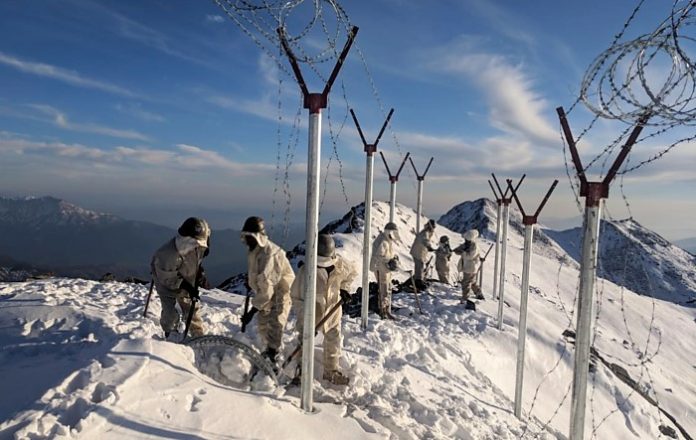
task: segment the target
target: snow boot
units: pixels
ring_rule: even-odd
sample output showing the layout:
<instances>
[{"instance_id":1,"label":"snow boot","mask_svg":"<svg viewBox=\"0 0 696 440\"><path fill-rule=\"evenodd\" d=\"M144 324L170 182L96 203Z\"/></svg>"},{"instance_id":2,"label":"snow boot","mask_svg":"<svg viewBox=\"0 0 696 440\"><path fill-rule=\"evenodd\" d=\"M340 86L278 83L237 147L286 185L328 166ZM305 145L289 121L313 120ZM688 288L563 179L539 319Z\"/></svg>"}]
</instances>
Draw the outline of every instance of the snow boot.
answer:
<instances>
[{"instance_id":1,"label":"snow boot","mask_svg":"<svg viewBox=\"0 0 696 440\"><path fill-rule=\"evenodd\" d=\"M392 311L387 308L384 308L380 310L379 316L384 320L384 319L391 320L396 320L396 317L390 312Z\"/></svg>"},{"instance_id":2,"label":"snow boot","mask_svg":"<svg viewBox=\"0 0 696 440\"><path fill-rule=\"evenodd\" d=\"M173 330L169 332L164 331L164 339L165 341L178 343L180 342L182 338L182 334L176 329Z\"/></svg>"},{"instance_id":3,"label":"snow boot","mask_svg":"<svg viewBox=\"0 0 696 440\"><path fill-rule=\"evenodd\" d=\"M349 377L345 375L339 370L333 370L331 371L324 371L323 375L323 379L328 381L334 385L345 386L349 384Z\"/></svg>"},{"instance_id":4,"label":"snow boot","mask_svg":"<svg viewBox=\"0 0 696 440\"><path fill-rule=\"evenodd\" d=\"M277 362L277 354L278 354L276 349L269 347L262 353L262 356L266 357L269 361L273 369L273 370L276 374L280 371L279 370Z\"/></svg>"}]
</instances>

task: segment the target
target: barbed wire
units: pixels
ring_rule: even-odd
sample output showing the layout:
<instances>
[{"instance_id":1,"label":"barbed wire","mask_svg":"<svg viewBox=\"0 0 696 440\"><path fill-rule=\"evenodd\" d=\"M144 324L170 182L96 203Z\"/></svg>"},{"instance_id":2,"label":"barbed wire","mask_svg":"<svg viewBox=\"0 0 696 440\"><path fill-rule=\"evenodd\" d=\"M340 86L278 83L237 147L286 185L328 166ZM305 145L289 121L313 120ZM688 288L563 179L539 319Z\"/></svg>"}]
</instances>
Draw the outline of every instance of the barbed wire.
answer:
<instances>
[{"instance_id":1,"label":"barbed wire","mask_svg":"<svg viewBox=\"0 0 696 440\"><path fill-rule=\"evenodd\" d=\"M645 125L669 125L675 122L684 125L696 124L696 73L694 66L683 47L683 42L692 42L694 38L685 31L695 23L692 14L695 5L689 1L686 5L680 6L681 1L677 0L673 5L671 13L653 32L642 35L632 40L620 42L616 38L611 46L596 58L586 72L581 84L580 99L589 110L602 118L619 120L633 125L647 114L652 115ZM659 69L668 72L660 78L656 78L657 68L648 70L651 63L671 63L668 69ZM641 1L620 34L624 33L642 5Z\"/></svg>"},{"instance_id":2,"label":"barbed wire","mask_svg":"<svg viewBox=\"0 0 696 440\"><path fill-rule=\"evenodd\" d=\"M568 351L568 341L562 337L563 347L557 359L551 368L544 375L535 389L531 403L527 414L532 415L538 398L540 394L541 387L560 365L565 356ZM577 297L573 296L573 303L569 314L561 295L561 276L562 270L566 265L566 261L561 261L557 272L556 289L556 294L559 300L559 303L568 320L568 327L572 327L573 323L573 318L575 311L575 307L577 303ZM539 431L532 433L533 438L537 438L542 433L547 430L564 404L572 386L572 379L562 399L553 412L551 417L543 424ZM530 426L526 424L520 437L525 438Z\"/></svg>"},{"instance_id":3,"label":"barbed wire","mask_svg":"<svg viewBox=\"0 0 696 440\"><path fill-rule=\"evenodd\" d=\"M659 338L654 352L650 354L650 347L653 333L655 329L655 306L654 289L643 259L639 259L641 271L647 283L647 289L652 305L651 315L644 347L638 354L639 362L631 363L607 353L601 355L606 358L615 359L624 368L639 368L640 370L636 383L640 385L647 374L652 391L656 389L647 364L651 362L659 353L662 343L661 333L655 332ZM630 345L634 350L637 345L626 315L625 288L628 279L629 261L629 256L637 255L639 244L633 240L628 240L629 245L634 249L623 251L623 260L622 281L618 282L620 289L620 307L623 324ZM596 438L600 427L613 415L620 411L623 404L631 399L638 391L634 387L621 401L617 401L617 405L596 423L596 417L594 399L596 388L596 368L593 375L590 403L592 426L591 438ZM631 213L629 201L623 190L623 175L621 181L622 195L627 210ZM604 222L616 222L607 208L603 217ZM659 406L659 401L655 392L655 402L657 409L658 419L662 425L662 416ZM598 265L601 272L605 273L602 254L599 253ZM595 323L595 332L599 327L601 309L598 308ZM596 345L596 335L592 345L593 349L598 352ZM631 157L627 157L627 163L623 166L628 166ZM663 437L661 431L657 438ZM603 287L605 278L602 278Z\"/></svg>"}]
</instances>

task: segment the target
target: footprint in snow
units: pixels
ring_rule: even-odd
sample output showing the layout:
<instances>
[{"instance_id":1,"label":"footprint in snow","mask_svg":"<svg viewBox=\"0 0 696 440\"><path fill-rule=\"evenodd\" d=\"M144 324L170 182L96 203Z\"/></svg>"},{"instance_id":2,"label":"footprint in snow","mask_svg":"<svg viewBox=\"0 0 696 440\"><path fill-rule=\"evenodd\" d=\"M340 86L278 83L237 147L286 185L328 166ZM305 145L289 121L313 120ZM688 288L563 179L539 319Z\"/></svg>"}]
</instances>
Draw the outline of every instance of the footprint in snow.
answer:
<instances>
[{"instance_id":1,"label":"footprint in snow","mask_svg":"<svg viewBox=\"0 0 696 440\"><path fill-rule=\"evenodd\" d=\"M186 398L189 407L189 411L192 412L196 412L199 410L198 406L202 401L203 400L194 395L190 395Z\"/></svg>"}]
</instances>

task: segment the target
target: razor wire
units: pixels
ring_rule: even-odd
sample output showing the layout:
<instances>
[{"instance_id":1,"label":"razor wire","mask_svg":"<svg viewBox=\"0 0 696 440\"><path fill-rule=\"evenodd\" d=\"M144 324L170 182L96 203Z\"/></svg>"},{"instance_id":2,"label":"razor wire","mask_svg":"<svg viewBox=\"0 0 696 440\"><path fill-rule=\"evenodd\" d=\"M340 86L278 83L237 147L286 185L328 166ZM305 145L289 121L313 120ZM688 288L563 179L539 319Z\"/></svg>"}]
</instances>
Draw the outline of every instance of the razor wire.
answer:
<instances>
[{"instance_id":1,"label":"razor wire","mask_svg":"<svg viewBox=\"0 0 696 440\"><path fill-rule=\"evenodd\" d=\"M279 36L276 30L282 28L286 40L295 54L297 61L307 66L319 80L326 81L325 75L320 72L317 65L338 57L340 42L352 25L349 15L336 0L300 0L286 1L264 0L213 0L222 10L278 67L278 72L293 78L292 73L284 65L284 59ZM345 114L340 117L341 121L338 128L335 127L331 104L327 109L328 130L333 150L326 164L323 193L320 210L323 206L327 189L326 185L332 164L337 163L342 196L347 207L351 206L344 179L344 165L339 154L338 143L346 121L349 107L345 83L341 80L342 101L345 105ZM281 187L286 201L286 211L290 202L290 190L287 172L294 157L294 151L286 153L285 172L281 186L280 127L277 131L276 176L274 183L272 210L272 219L276 214L276 199ZM360 46L355 45L356 51L367 78L371 92L382 114L386 115L385 108L364 54ZM401 154L401 147L396 133L389 123L389 129L397 149ZM282 104L278 102L278 125L282 124ZM288 149L297 141L291 129ZM287 235L287 212L285 230ZM279 102L281 91L279 84Z\"/></svg>"},{"instance_id":2,"label":"razor wire","mask_svg":"<svg viewBox=\"0 0 696 440\"><path fill-rule=\"evenodd\" d=\"M593 114L606 119L616 119L632 125L647 113L652 115L647 125L669 125L675 122L682 125L693 125L696 121L696 67L683 46L694 42L696 35L689 35L690 27L696 24L692 13L696 5L690 1L676 0L668 17L661 22L653 32L642 35L632 40L621 42L615 39L611 46L596 58L587 70L581 84L580 99ZM656 78L650 64L669 61L670 65L660 79ZM623 35L642 5L641 1L625 24L619 38Z\"/></svg>"},{"instance_id":3,"label":"razor wire","mask_svg":"<svg viewBox=\"0 0 696 440\"><path fill-rule=\"evenodd\" d=\"M685 0L674 0L667 16L651 31L630 39L623 39L645 5L645 0L640 0L613 39L609 47L592 61L583 76L577 98L569 108L568 115L581 103L594 116L575 139L577 143L591 132L599 120L619 121L630 126L621 130L621 134L604 148L583 168L585 172L599 161L604 160L602 172L609 156L619 148L620 141L641 118L650 115L644 125L654 130L636 141L636 145L678 128L696 126L696 61L691 53L696 45L696 3ZM621 173L629 173L658 160L678 146L696 140L696 136L688 135L676 140L645 159L636 161L633 167L624 167ZM577 184L570 176L564 143L564 160L571 188L578 203Z\"/></svg>"}]
</instances>

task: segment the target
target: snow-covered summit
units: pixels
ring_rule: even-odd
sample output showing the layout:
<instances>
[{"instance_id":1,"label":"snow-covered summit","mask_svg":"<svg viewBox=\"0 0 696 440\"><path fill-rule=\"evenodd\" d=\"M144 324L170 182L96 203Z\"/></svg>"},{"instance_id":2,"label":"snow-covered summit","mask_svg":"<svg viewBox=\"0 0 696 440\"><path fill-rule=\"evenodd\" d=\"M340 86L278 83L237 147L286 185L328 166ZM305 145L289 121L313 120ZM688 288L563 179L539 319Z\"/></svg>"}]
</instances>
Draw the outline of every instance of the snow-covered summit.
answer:
<instances>
[{"instance_id":1,"label":"snow-covered summit","mask_svg":"<svg viewBox=\"0 0 696 440\"><path fill-rule=\"evenodd\" d=\"M476 200L462 202L451 209L439 219L438 223L454 231L462 234L471 229L477 229L481 236L493 241L495 240L497 221L497 206L495 202L486 198L481 198ZM534 229L533 244L533 252L540 255L544 255L564 263L573 264L565 250L546 234L542 224ZM510 215L508 229L508 246L514 246L522 249L524 245L524 227L521 213L513 203L510 207Z\"/></svg>"},{"instance_id":2,"label":"snow-covered summit","mask_svg":"<svg viewBox=\"0 0 696 440\"><path fill-rule=\"evenodd\" d=\"M113 215L88 210L54 197L47 196L42 197L7 198L0 196L0 223L12 224L37 227L50 226L75 226L101 224L107 224L123 220Z\"/></svg>"}]
</instances>

